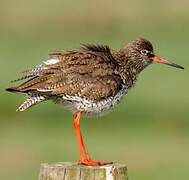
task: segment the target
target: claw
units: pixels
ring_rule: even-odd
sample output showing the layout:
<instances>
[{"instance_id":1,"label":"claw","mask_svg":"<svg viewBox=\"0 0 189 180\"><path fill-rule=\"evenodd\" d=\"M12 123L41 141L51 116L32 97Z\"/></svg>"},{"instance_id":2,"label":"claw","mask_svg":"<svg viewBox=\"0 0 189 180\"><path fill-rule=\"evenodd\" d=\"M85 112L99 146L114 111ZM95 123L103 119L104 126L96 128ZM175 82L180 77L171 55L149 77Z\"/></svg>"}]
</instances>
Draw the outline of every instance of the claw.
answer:
<instances>
[{"instance_id":1,"label":"claw","mask_svg":"<svg viewBox=\"0 0 189 180\"><path fill-rule=\"evenodd\" d=\"M87 166L101 166L111 164L114 162L102 162L93 160L83 159L85 160L80 160L80 163Z\"/></svg>"}]
</instances>

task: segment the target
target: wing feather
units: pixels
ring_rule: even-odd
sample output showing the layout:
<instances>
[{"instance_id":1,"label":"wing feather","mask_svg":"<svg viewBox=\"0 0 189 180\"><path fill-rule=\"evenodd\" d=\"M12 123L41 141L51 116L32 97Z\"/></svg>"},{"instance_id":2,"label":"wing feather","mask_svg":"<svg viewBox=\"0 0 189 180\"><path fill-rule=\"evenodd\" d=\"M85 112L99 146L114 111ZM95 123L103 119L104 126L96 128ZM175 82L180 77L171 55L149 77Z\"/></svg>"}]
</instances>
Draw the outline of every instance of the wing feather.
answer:
<instances>
[{"instance_id":1,"label":"wing feather","mask_svg":"<svg viewBox=\"0 0 189 180\"><path fill-rule=\"evenodd\" d=\"M85 97L92 100L99 100L116 94L120 90L122 81L119 75L115 74L115 69L117 65L116 61L112 55L109 47L107 46L83 45L82 50L78 51L57 52L50 55L51 60L45 61L47 62L34 68L34 69L27 71L25 75L20 79L31 78L14 89L23 93L31 92L36 93L43 95L50 96L61 96L65 95Z\"/></svg>"}]
</instances>

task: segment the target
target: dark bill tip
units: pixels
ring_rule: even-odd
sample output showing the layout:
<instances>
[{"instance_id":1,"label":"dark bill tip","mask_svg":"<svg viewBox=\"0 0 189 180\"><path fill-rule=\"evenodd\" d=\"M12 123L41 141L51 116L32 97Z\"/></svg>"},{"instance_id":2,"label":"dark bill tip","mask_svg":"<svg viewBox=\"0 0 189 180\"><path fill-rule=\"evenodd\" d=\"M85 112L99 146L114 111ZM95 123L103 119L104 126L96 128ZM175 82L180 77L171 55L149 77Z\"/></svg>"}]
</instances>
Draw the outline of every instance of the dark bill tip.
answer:
<instances>
[{"instance_id":1,"label":"dark bill tip","mask_svg":"<svg viewBox=\"0 0 189 180\"><path fill-rule=\"evenodd\" d=\"M167 65L181 69L186 69L184 67L174 63L167 63Z\"/></svg>"},{"instance_id":2,"label":"dark bill tip","mask_svg":"<svg viewBox=\"0 0 189 180\"><path fill-rule=\"evenodd\" d=\"M153 62L157 63L164 64L177 68L182 69L184 69L184 67L174 63L168 61L162 58L160 58L160 57L155 55L155 56L152 57Z\"/></svg>"}]
</instances>

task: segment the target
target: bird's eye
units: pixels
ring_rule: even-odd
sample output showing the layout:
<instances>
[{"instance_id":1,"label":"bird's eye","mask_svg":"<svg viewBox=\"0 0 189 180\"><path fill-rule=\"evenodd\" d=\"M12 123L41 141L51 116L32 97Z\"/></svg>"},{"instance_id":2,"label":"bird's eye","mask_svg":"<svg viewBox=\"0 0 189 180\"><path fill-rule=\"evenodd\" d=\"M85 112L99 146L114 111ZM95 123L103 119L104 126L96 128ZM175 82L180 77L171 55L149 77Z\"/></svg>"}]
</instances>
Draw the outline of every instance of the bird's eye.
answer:
<instances>
[{"instance_id":1,"label":"bird's eye","mask_svg":"<svg viewBox=\"0 0 189 180\"><path fill-rule=\"evenodd\" d=\"M141 50L141 54L146 55L150 54L149 53L149 51L147 50Z\"/></svg>"}]
</instances>

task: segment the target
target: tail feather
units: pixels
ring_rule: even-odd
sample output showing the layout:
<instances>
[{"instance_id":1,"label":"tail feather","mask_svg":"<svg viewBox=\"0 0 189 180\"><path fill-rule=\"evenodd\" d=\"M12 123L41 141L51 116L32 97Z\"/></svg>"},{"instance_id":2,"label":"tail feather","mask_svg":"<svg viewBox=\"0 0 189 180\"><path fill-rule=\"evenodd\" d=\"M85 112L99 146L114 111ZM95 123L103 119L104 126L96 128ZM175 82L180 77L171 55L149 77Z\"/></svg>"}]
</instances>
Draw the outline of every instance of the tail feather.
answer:
<instances>
[{"instance_id":1,"label":"tail feather","mask_svg":"<svg viewBox=\"0 0 189 180\"><path fill-rule=\"evenodd\" d=\"M37 95L39 96L35 96L27 98L25 102L24 100L24 103L20 105L16 111L23 111L29 108L34 105L35 105L47 99L45 98L47 97L41 96Z\"/></svg>"},{"instance_id":2,"label":"tail feather","mask_svg":"<svg viewBox=\"0 0 189 180\"><path fill-rule=\"evenodd\" d=\"M11 88L6 88L6 91L11 92L19 92L19 90L15 87L9 87Z\"/></svg>"},{"instance_id":3,"label":"tail feather","mask_svg":"<svg viewBox=\"0 0 189 180\"><path fill-rule=\"evenodd\" d=\"M23 76L13 80L10 82L12 83L23 80L34 77L34 75L32 75L28 74L28 75Z\"/></svg>"}]
</instances>

